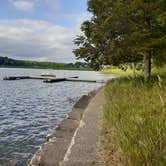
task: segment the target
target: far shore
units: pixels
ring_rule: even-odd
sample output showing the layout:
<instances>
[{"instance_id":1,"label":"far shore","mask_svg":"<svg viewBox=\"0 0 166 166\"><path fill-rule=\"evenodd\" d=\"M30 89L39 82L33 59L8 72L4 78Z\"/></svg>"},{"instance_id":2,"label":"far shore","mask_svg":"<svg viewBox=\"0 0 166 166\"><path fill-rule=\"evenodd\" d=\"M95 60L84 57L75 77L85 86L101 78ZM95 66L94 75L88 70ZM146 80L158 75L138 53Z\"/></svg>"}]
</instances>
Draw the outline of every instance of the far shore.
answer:
<instances>
[{"instance_id":1,"label":"far shore","mask_svg":"<svg viewBox=\"0 0 166 166\"><path fill-rule=\"evenodd\" d=\"M8 68L23 69L36 69L51 70L67 70L82 71L95 71L91 69L81 68L49 68L35 67L21 66L0 66L0 68Z\"/></svg>"}]
</instances>

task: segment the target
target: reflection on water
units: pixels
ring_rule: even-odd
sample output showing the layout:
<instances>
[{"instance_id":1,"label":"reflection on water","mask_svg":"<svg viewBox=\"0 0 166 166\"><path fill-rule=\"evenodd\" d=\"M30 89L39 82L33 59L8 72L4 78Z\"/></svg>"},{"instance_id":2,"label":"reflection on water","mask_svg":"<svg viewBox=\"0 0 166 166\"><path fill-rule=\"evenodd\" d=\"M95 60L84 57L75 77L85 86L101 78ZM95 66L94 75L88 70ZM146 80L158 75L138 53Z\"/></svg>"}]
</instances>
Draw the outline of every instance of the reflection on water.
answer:
<instances>
[{"instance_id":1,"label":"reflection on water","mask_svg":"<svg viewBox=\"0 0 166 166\"><path fill-rule=\"evenodd\" d=\"M51 84L45 84L40 80L28 80L6 81L2 81L2 77L6 76L21 75L37 75L43 73L42 72L55 74L60 77L64 77L79 76L80 78L91 79L97 79L99 80L106 79L111 76L104 77L106 76L95 72L79 71L65 71L24 69L6 69L0 68L0 94L1 92L0 101L0 164L7 165L10 163L20 166L24 166L27 161L40 146L45 142L45 138L50 129L55 128L58 122L64 118L71 110L73 106L74 102L70 101L77 101L82 95L99 88L103 84L97 83L69 82L62 82ZM69 97L73 100L68 100Z\"/></svg>"}]
</instances>

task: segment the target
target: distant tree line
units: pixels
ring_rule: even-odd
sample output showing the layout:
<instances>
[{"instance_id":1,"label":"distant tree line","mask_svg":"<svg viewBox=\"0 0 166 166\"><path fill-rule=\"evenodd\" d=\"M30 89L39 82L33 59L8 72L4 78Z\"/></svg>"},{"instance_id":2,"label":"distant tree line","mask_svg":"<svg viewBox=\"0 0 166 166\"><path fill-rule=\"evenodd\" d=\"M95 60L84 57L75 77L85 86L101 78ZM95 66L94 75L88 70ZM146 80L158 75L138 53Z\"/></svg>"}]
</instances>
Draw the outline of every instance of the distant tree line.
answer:
<instances>
[{"instance_id":1,"label":"distant tree line","mask_svg":"<svg viewBox=\"0 0 166 166\"><path fill-rule=\"evenodd\" d=\"M90 64L90 66L96 69L100 69L104 65L113 65L118 66L127 63L133 63L142 62L144 65L144 72L145 80L149 80L151 73L151 65L152 61L157 65L161 65L165 64L166 60L166 0L88 0L88 9L93 15L91 19L87 21L83 22L81 29L84 35L79 36L75 39L75 43L79 47L73 51L77 58L82 58Z\"/></svg>"},{"instance_id":2,"label":"distant tree line","mask_svg":"<svg viewBox=\"0 0 166 166\"><path fill-rule=\"evenodd\" d=\"M68 63L68 64L63 63L47 62L30 61L24 60L17 60L6 57L1 57L0 55L0 66L3 67L19 67L32 68L36 68L53 69L89 69L89 65L88 67L87 63L83 62Z\"/></svg>"}]
</instances>

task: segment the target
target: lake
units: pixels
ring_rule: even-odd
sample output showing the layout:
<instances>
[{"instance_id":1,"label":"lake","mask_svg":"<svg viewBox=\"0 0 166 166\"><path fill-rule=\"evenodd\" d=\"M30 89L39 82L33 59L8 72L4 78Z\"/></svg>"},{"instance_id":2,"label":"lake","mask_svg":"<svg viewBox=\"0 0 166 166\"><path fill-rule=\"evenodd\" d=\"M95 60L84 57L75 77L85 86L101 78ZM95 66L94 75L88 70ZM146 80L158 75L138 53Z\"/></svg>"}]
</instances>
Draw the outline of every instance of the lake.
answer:
<instances>
[{"instance_id":1,"label":"lake","mask_svg":"<svg viewBox=\"0 0 166 166\"><path fill-rule=\"evenodd\" d=\"M87 94L91 91L97 89L103 85L100 83L70 82L61 82L50 84L46 84L41 81L43 80L29 80L3 81L2 78L6 76L23 75L39 75L43 73L51 73L57 75L57 77L67 77L78 76L83 79L106 80L114 76L109 75L105 75L97 72L89 71L79 71L53 70L31 69L0 68L0 94L1 92L0 101L0 165L6 166L10 164L8 163L18 166L22 166L26 165L28 159L30 159L38 148L46 141L46 136L51 130L55 128L60 121L65 118L72 108L75 103L82 95Z\"/></svg>"}]
</instances>

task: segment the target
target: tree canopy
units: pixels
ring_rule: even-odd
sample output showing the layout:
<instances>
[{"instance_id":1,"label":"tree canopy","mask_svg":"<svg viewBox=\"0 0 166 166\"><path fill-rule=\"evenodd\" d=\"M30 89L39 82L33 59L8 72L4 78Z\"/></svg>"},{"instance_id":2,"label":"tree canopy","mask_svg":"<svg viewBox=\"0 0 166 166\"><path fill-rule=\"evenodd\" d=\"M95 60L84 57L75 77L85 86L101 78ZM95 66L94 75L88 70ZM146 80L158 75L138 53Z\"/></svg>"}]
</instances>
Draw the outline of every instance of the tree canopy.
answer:
<instances>
[{"instance_id":1,"label":"tree canopy","mask_svg":"<svg viewBox=\"0 0 166 166\"><path fill-rule=\"evenodd\" d=\"M74 50L76 57L85 59L93 68L99 69L103 65L115 65L117 66L125 63L136 62L144 62L145 78L147 80L149 79L151 72L151 58L158 65L163 65L166 61L166 10L166 0L88 0L88 11L92 13L92 17L90 20L83 22L81 29L83 33L83 36L78 36L75 40L75 44L77 44L78 48Z\"/></svg>"}]
</instances>

